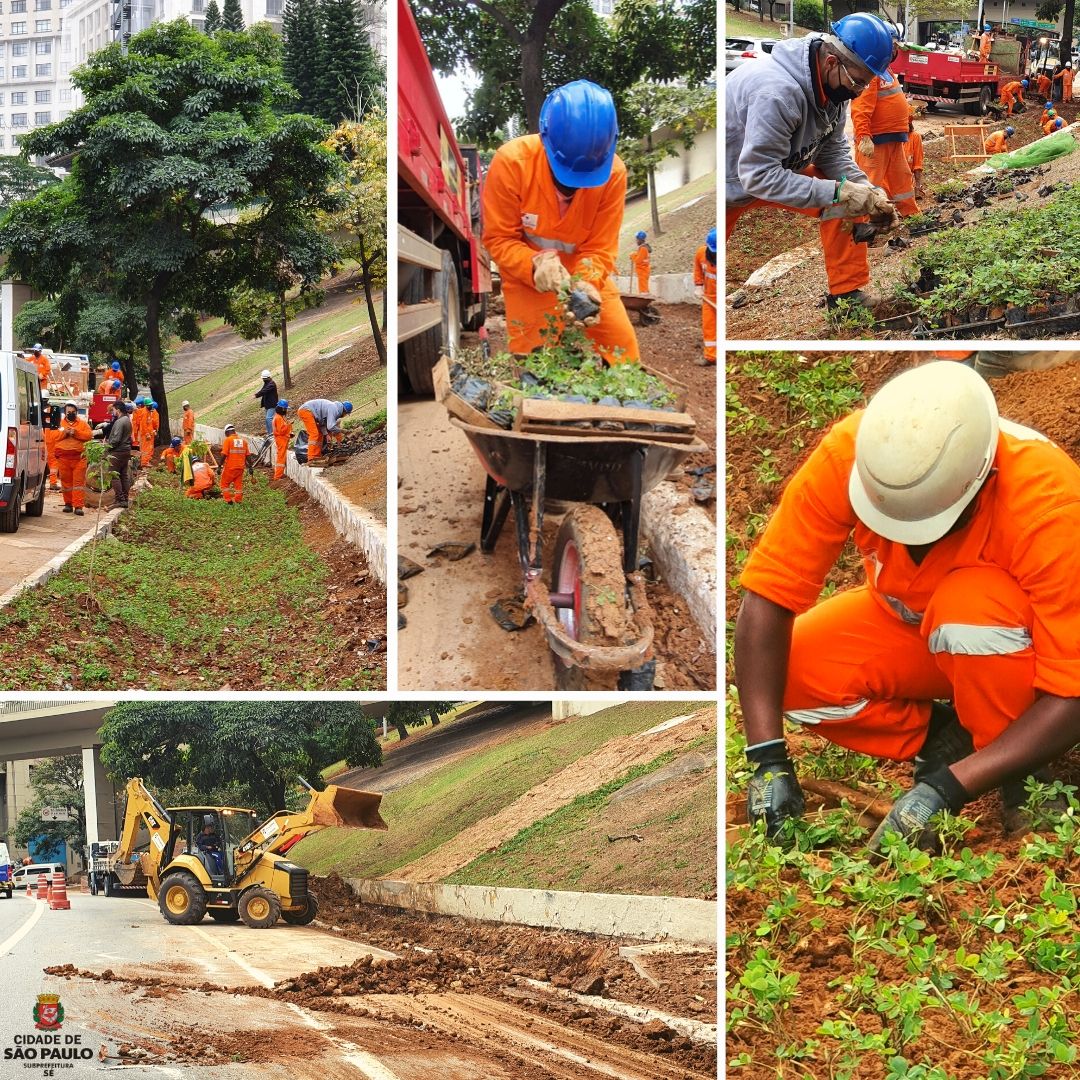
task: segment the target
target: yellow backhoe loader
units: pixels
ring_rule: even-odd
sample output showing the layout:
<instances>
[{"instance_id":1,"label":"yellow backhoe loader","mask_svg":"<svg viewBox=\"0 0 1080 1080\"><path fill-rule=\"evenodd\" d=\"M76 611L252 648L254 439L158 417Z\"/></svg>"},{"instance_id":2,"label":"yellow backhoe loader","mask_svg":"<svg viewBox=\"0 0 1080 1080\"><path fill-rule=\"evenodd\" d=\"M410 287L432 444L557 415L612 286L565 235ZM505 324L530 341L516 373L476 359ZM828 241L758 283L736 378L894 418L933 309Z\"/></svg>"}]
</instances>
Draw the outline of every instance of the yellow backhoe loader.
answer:
<instances>
[{"instance_id":1,"label":"yellow backhoe loader","mask_svg":"<svg viewBox=\"0 0 1080 1080\"><path fill-rule=\"evenodd\" d=\"M318 791L305 784L310 793L307 808L297 813L279 812L260 825L254 810L232 807L163 807L138 777L127 784L127 803L122 835L115 851L108 855L105 866L91 878L91 891L112 894L118 889L143 885L168 922L179 925L196 924L208 913L216 922L243 922L251 928L267 928L280 919L295 925L307 925L317 916L317 901L308 889L308 871L284 858L289 849L304 837L328 827L389 828L379 813L381 794L334 786Z\"/></svg>"}]
</instances>

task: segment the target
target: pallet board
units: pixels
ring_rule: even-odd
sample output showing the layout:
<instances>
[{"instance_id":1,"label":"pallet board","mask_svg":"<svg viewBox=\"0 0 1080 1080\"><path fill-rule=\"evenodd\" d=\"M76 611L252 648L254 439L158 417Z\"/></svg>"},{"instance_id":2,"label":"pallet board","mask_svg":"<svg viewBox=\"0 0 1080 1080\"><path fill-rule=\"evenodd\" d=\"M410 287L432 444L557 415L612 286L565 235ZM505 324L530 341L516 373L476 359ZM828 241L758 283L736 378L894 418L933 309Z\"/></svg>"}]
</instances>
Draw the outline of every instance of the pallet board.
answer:
<instances>
[{"instance_id":1,"label":"pallet board","mask_svg":"<svg viewBox=\"0 0 1080 1080\"><path fill-rule=\"evenodd\" d=\"M522 400L519 418L519 430L527 433L572 435L586 437L617 437L623 435L653 439L657 441L688 443L694 441L696 424L692 417L685 413L573 403L555 400L526 398ZM645 428L614 430L594 426L605 421L649 425ZM679 430L655 431L656 425Z\"/></svg>"}]
</instances>

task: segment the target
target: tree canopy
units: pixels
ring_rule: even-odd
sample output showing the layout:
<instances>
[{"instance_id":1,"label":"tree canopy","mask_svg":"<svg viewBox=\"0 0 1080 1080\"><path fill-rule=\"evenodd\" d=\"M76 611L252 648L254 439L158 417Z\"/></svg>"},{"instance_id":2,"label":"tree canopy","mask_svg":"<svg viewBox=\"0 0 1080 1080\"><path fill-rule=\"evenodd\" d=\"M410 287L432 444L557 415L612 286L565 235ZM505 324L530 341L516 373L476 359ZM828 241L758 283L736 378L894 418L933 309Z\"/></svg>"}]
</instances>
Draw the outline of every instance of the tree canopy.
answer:
<instances>
[{"instance_id":1,"label":"tree canopy","mask_svg":"<svg viewBox=\"0 0 1080 1080\"><path fill-rule=\"evenodd\" d=\"M209 35L214 33L221 29L223 24L221 11L216 0L208 0L204 14L204 32Z\"/></svg>"},{"instance_id":2,"label":"tree canopy","mask_svg":"<svg viewBox=\"0 0 1080 1080\"><path fill-rule=\"evenodd\" d=\"M391 701L387 717L389 723L396 728L399 738L403 740L408 737L408 727L416 727L430 721L433 726L438 724L440 715L452 709L457 703L453 701L407 701Z\"/></svg>"},{"instance_id":3,"label":"tree canopy","mask_svg":"<svg viewBox=\"0 0 1080 1080\"><path fill-rule=\"evenodd\" d=\"M224 0L222 11L222 19L221 28L228 31L239 32L245 29L243 16L239 0Z\"/></svg>"},{"instance_id":4,"label":"tree canopy","mask_svg":"<svg viewBox=\"0 0 1080 1080\"><path fill-rule=\"evenodd\" d=\"M23 141L24 155L73 158L67 178L12 207L0 225L0 248L8 254L9 270L48 297L65 297L76 306L96 289L142 310L150 388L163 413L159 440L168 441L169 425L163 374L162 324L176 313L225 315L231 290L273 276L274 253L286 252L292 273L315 283L334 260L333 242L315 226L315 213L335 209L337 199L327 191L341 169L335 155L321 144L327 131L318 120L286 111L296 97L280 72L280 44L269 27L260 24L247 33L219 32L211 38L181 20L154 26L131 38L126 56L115 42L94 54L71 77L87 102L60 122L31 132Z\"/></svg>"},{"instance_id":5,"label":"tree canopy","mask_svg":"<svg viewBox=\"0 0 1080 1080\"><path fill-rule=\"evenodd\" d=\"M81 857L86 835L85 805L83 791L83 767L81 755L75 755L44 759L34 764L30 773L30 784L33 795L31 803L19 813L12 831L12 838L15 844L26 848L33 840L52 851L67 843ZM42 820L42 812L47 807L68 810L69 821Z\"/></svg>"},{"instance_id":6,"label":"tree canopy","mask_svg":"<svg viewBox=\"0 0 1080 1080\"><path fill-rule=\"evenodd\" d=\"M266 815L286 807L300 776L321 789L320 771L343 759L348 767L380 765L382 753L371 722L358 702L307 700L301 701L145 701L121 703L107 714L101 729L103 764L118 784L139 775L152 787L172 791L183 790L200 799L209 799L214 792L226 791Z\"/></svg>"}]
</instances>

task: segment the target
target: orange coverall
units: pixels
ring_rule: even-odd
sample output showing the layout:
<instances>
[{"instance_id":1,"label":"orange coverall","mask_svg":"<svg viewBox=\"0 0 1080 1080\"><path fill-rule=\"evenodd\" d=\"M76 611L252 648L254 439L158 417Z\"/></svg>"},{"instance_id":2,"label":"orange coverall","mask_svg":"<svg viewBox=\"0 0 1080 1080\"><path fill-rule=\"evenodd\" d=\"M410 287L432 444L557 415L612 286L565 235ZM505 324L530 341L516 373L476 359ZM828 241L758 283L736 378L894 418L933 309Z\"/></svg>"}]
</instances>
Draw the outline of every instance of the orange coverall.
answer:
<instances>
[{"instance_id":1,"label":"orange coverall","mask_svg":"<svg viewBox=\"0 0 1080 1080\"><path fill-rule=\"evenodd\" d=\"M145 406L140 405L135 408L131 416L132 434L132 438L133 446L137 447L141 445L142 431L145 421L149 411Z\"/></svg>"},{"instance_id":2,"label":"orange coverall","mask_svg":"<svg viewBox=\"0 0 1080 1080\"><path fill-rule=\"evenodd\" d=\"M46 389L51 377L51 359L43 353L31 353L29 357L36 365L38 372L40 385L42 389Z\"/></svg>"},{"instance_id":3,"label":"orange coverall","mask_svg":"<svg viewBox=\"0 0 1080 1080\"><path fill-rule=\"evenodd\" d=\"M899 83L895 79L891 86L884 86L880 77L875 77L865 91L852 101L850 111L856 149L855 160L873 184L886 190L902 216L910 216L919 212L915 197L913 176L907 157L907 140L889 141L888 136L908 135L911 109ZM862 154L857 148L861 139L869 136L874 142L873 157Z\"/></svg>"},{"instance_id":4,"label":"orange coverall","mask_svg":"<svg viewBox=\"0 0 1080 1080\"><path fill-rule=\"evenodd\" d=\"M242 436L234 434L225 437L222 446L223 465L221 479L221 485L224 502L241 504L243 495L243 478L247 456L250 452L247 440Z\"/></svg>"},{"instance_id":5,"label":"orange coverall","mask_svg":"<svg viewBox=\"0 0 1080 1080\"><path fill-rule=\"evenodd\" d=\"M897 760L911 759L924 743L933 698L951 698L977 749L987 746L1043 693L1080 697L1080 644L1077 637L1076 581L1080 579L1080 468L1059 448L1031 430L1003 421L992 473L977 497L969 524L934 544L918 565L905 546L876 535L856 518L847 495L861 411L836 424L790 481L764 535L747 562L740 579L743 586L796 614L783 707L789 721L816 725L817 733L846 748ZM863 559L867 582L816 604L826 575L851 535Z\"/></svg>"},{"instance_id":6,"label":"orange coverall","mask_svg":"<svg viewBox=\"0 0 1080 1080\"><path fill-rule=\"evenodd\" d=\"M533 285L533 257L543 250L555 250L568 272L590 282L602 296L598 323L584 330L608 364L639 360L638 342L613 280L626 193L626 168L617 155L607 184L598 187L577 189L564 212L539 135L529 135L506 142L496 153L489 169L483 195L484 226L483 241L502 276L510 352L527 353L541 345L546 316L556 312L557 295L538 292Z\"/></svg>"},{"instance_id":7,"label":"orange coverall","mask_svg":"<svg viewBox=\"0 0 1080 1080\"><path fill-rule=\"evenodd\" d=\"M906 156L916 189L918 188L919 178L916 174L924 169L924 152L922 138L918 132L911 130L908 135L908 141L906 145Z\"/></svg>"},{"instance_id":8,"label":"orange coverall","mask_svg":"<svg viewBox=\"0 0 1080 1080\"><path fill-rule=\"evenodd\" d=\"M715 364L717 359L717 316L716 307L717 285L717 271L716 262L708 262L706 245L702 244L695 254L693 270L695 286L703 286L702 321L704 358L711 364Z\"/></svg>"},{"instance_id":9,"label":"orange coverall","mask_svg":"<svg viewBox=\"0 0 1080 1080\"><path fill-rule=\"evenodd\" d=\"M213 486L215 477L214 472L209 465L203 462L194 462L192 466L193 484L186 490L186 497L194 499L202 499L204 492Z\"/></svg>"},{"instance_id":10,"label":"orange coverall","mask_svg":"<svg viewBox=\"0 0 1080 1080\"><path fill-rule=\"evenodd\" d=\"M631 254L630 258L636 275L638 292L648 293L651 268L651 247L646 243L641 243Z\"/></svg>"},{"instance_id":11,"label":"orange coverall","mask_svg":"<svg viewBox=\"0 0 1080 1080\"><path fill-rule=\"evenodd\" d=\"M71 423L65 419L61 419L55 453L59 472L64 503L80 510L85 504L85 480L88 461L84 455L84 444L92 439L92 431L88 423L79 417Z\"/></svg>"},{"instance_id":12,"label":"orange coverall","mask_svg":"<svg viewBox=\"0 0 1080 1080\"><path fill-rule=\"evenodd\" d=\"M140 435L139 439L140 451L140 464L146 466L151 460L153 453L156 437L160 427L160 418L157 410L147 409L140 426Z\"/></svg>"},{"instance_id":13,"label":"orange coverall","mask_svg":"<svg viewBox=\"0 0 1080 1080\"><path fill-rule=\"evenodd\" d=\"M1007 141L1003 131L995 131L984 142L984 149L987 154L993 155L1007 152Z\"/></svg>"},{"instance_id":14,"label":"orange coverall","mask_svg":"<svg viewBox=\"0 0 1080 1080\"><path fill-rule=\"evenodd\" d=\"M273 420L273 434L275 445L275 463L273 476L275 480L281 479L285 474L286 463L288 446L292 431L291 423L279 413L275 413Z\"/></svg>"},{"instance_id":15,"label":"orange coverall","mask_svg":"<svg viewBox=\"0 0 1080 1080\"><path fill-rule=\"evenodd\" d=\"M180 455L180 451L176 450L169 446L164 451L162 455L161 460L169 472L174 474L178 471L176 463Z\"/></svg>"},{"instance_id":16,"label":"orange coverall","mask_svg":"<svg viewBox=\"0 0 1080 1080\"><path fill-rule=\"evenodd\" d=\"M1022 82L1014 80L1004 84L1000 87L999 96L1000 102L1002 106L1007 106L1007 115L1013 115L1013 107L1017 102L1024 103Z\"/></svg>"},{"instance_id":17,"label":"orange coverall","mask_svg":"<svg viewBox=\"0 0 1080 1080\"><path fill-rule=\"evenodd\" d=\"M1052 79L1045 74L1041 73L1037 76L1036 81L1038 94L1045 99L1049 96L1052 85Z\"/></svg>"},{"instance_id":18,"label":"orange coverall","mask_svg":"<svg viewBox=\"0 0 1080 1080\"><path fill-rule=\"evenodd\" d=\"M1054 77L1055 81L1060 79L1062 84L1062 103L1071 103L1073 99L1073 84L1074 74L1071 69L1061 68Z\"/></svg>"},{"instance_id":19,"label":"orange coverall","mask_svg":"<svg viewBox=\"0 0 1080 1080\"><path fill-rule=\"evenodd\" d=\"M44 435L47 452L48 464L50 472L50 488L56 491L59 487L59 468L56 456L56 446L62 434L59 429L46 429Z\"/></svg>"},{"instance_id":20,"label":"orange coverall","mask_svg":"<svg viewBox=\"0 0 1080 1080\"><path fill-rule=\"evenodd\" d=\"M1058 126L1058 117L1046 120L1042 125L1042 129L1046 135L1049 135L1060 129ZM1064 127L1064 121L1061 126Z\"/></svg>"},{"instance_id":21,"label":"orange coverall","mask_svg":"<svg viewBox=\"0 0 1080 1080\"><path fill-rule=\"evenodd\" d=\"M310 411L300 407L296 413L303 424L308 436L307 459L309 463L315 458L321 456L323 436L313 415Z\"/></svg>"},{"instance_id":22,"label":"orange coverall","mask_svg":"<svg viewBox=\"0 0 1080 1080\"><path fill-rule=\"evenodd\" d=\"M194 439L196 418L192 409L189 407L183 410L182 417L182 445L190 445Z\"/></svg>"},{"instance_id":23,"label":"orange coverall","mask_svg":"<svg viewBox=\"0 0 1080 1080\"><path fill-rule=\"evenodd\" d=\"M989 60L992 47L992 38L990 32L983 32L980 38L979 62L985 63Z\"/></svg>"}]
</instances>

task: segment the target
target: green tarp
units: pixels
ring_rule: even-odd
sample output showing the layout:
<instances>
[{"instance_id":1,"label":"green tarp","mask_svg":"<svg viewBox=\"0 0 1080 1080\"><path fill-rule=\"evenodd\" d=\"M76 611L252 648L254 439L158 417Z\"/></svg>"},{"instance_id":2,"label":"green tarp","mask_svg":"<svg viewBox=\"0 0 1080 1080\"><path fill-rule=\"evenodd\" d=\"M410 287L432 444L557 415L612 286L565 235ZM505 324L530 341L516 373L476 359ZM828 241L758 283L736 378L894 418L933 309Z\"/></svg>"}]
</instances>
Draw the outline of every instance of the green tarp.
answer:
<instances>
[{"instance_id":1,"label":"green tarp","mask_svg":"<svg viewBox=\"0 0 1080 1080\"><path fill-rule=\"evenodd\" d=\"M989 158L986 164L995 169L1030 168L1047 162L1074 152L1077 144L1073 134L1067 131L1061 131L1051 136L1004 154L998 154Z\"/></svg>"}]
</instances>

